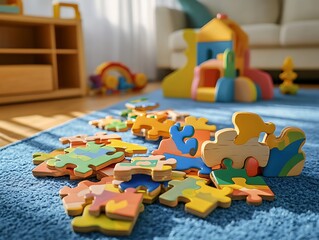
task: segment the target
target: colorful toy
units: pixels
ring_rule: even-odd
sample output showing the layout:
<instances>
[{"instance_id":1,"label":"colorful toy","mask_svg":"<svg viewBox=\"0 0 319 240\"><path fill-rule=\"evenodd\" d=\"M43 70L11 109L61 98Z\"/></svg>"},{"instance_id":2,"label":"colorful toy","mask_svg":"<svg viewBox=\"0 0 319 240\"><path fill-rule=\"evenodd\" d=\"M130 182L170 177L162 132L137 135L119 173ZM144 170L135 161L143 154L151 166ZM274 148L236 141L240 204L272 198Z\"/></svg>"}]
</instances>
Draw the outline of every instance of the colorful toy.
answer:
<instances>
[{"instance_id":1,"label":"colorful toy","mask_svg":"<svg viewBox=\"0 0 319 240\"><path fill-rule=\"evenodd\" d=\"M90 79L92 84L92 88L98 90L107 94L118 93L122 91L133 90L139 90L145 87L147 83L147 77L142 73L138 73L134 74L130 71L128 67L120 63L116 62L106 62L101 64L97 67L95 71L95 75L91 76Z\"/></svg>"},{"instance_id":2,"label":"colorful toy","mask_svg":"<svg viewBox=\"0 0 319 240\"><path fill-rule=\"evenodd\" d=\"M118 151L121 151L125 153L125 156L131 157L133 154L143 154L147 152L147 147L146 147L136 144L125 142L121 140L117 140L113 139L115 140L110 140L109 144L106 146L113 147Z\"/></svg>"},{"instance_id":3,"label":"colorful toy","mask_svg":"<svg viewBox=\"0 0 319 240\"><path fill-rule=\"evenodd\" d=\"M145 137L147 140L151 140L155 141L159 139L159 137L167 138L170 136L169 131L170 128L175 122L171 120L166 120L163 122L161 122L157 119L153 118L149 118L144 115L142 116L138 116L131 129L133 134L139 136L143 135L145 134L141 132L144 128L146 131Z\"/></svg>"},{"instance_id":4,"label":"colorful toy","mask_svg":"<svg viewBox=\"0 0 319 240\"><path fill-rule=\"evenodd\" d=\"M102 179L101 178L100 182L94 182L86 180L85 181L81 181L75 188L71 188L67 186L64 186L59 192L60 196L61 196L64 207L68 215L73 216L77 216L82 214L84 206L87 205L85 199L86 194L90 193L92 191L88 188L91 186L110 184L114 178L110 177L106 177Z\"/></svg>"},{"instance_id":5,"label":"colorful toy","mask_svg":"<svg viewBox=\"0 0 319 240\"><path fill-rule=\"evenodd\" d=\"M293 81L297 78L297 74L293 71L294 66L293 61L291 57L286 57L285 59L282 67L283 71L279 76L279 77L283 82L284 83L280 84L279 88L282 94L297 94L299 87L298 85L293 83Z\"/></svg>"},{"instance_id":6,"label":"colorful toy","mask_svg":"<svg viewBox=\"0 0 319 240\"><path fill-rule=\"evenodd\" d=\"M181 128L179 123L174 124L170 129L170 133L171 137L179 151L180 151L184 154L189 154L193 156L196 154L198 146L198 142L196 138L191 138L194 134L194 127L193 127L189 125L184 126L180 131L180 127ZM188 140L184 141L186 139L184 138L189 138Z\"/></svg>"},{"instance_id":7,"label":"colorful toy","mask_svg":"<svg viewBox=\"0 0 319 240\"><path fill-rule=\"evenodd\" d=\"M202 153L203 159L207 166L212 167L221 163L222 159L228 158L232 159L234 163L233 168L243 168L245 161L248 157L253 157L258 160L259 166L264 167L267 165L269 157L269 147L265 143L261 143L258 141L259 135L263 132L269 134L275 132L275 126L271 123L265 123L257 114L242 112L233 113L232 121L234 125L235 129L223 129L216 132L214 141L207 141L202 147Z\"/></svg>"},{"instance_id":8,"label":"colorful toy","mask_svg":"<svg viewBox=\"0 0 319 240\"><path fill-rule=\"evenodd\" d=\"M118 193L105 190L101 194L88 193L85 197L85 201L89 203L92 202L89 209L89 213L94 216L98 216L101 214L101 210L105 209L106 216L115 219L131 221L138 215L139 211L140 205L143 199L143 194L136 193L136 189L130 188L123 193Z\"/></svg>"},{"instance_id":9,"label":"colorful toy","mask_svg":"<svg viewBox=\"0 0 319 240\"><path fill-rule=\"evenodd\" d=\"M226 187L221 190L206 185L206 181L194 178L189 177L182 181L173 180L169 182L169 185L173 186L171 189L159 196L160 203L168 206L173 207L177 206L178 202L186 202L185 207L185 211L200 217L204 218L212 212L216 207L220 207L227 208L231 206L231 199L227 196L231 194L232 190Z\"/></svg>"},{"instance_id":10,"label":"colorful toy","mask_svg":"<svg viewBox=\"0 0 319 240\"><path fill-rule=\"evenodd\" d=\"M55 156L56 156L60 154L64 154L64 149L56 149L49 153L41 152L39 152L33 153L32 158L33 156L33 164L38 165L50 159L55 158Z\"/></svg>"},{"instance_id":11,"label":"colorful toy","mask_svg":"<svg viewBox=\"0 0 319 240\"><path fill-rule=\"evenodd\" d=\"M22 0L5 0L0 2L0 13L13 14L23 14L23 4Z\"/></svg>"},{"instance_id":12,"label":"colorful toy","mask_svg":"<svg viewBox=\"0 0 319 240\"><path fill-rule=\"evenodd\" d=\"M71 223L74 231L79 232L87 232L98 231L103 233L109 235L123 236L130 235L137 219L139 215L136 215L133 221L127 221L115 219L112 219L103 214L97 217L90 214L89 212L90 204L84 208L83 215L74 218Z\"/></svg>"},{"instance_id":13,"label":"colorful toy","mask_svg":"<svg viewBox=\"0 0 319 240\"><path fill-rule=\"evenodd\" d=\"M263 175L268 177L277 176L295 176L300 175L304 165L306 156L303 150L302 152L302 147L305 143L306 139L305 133L301 129L293 127L288 127L283 129L279 137L277 137L273 134L266 135L263 141L270 147L270 154L267 166L263 170Z\"/></svg>"},{"instance_id":14,"label":"colorful toy","mask_svg":"<svg viewBox=\"0 0 319 240\"><path fill-rule=\"evenodd\" d=\"M126 132L131 126L130 126L125 122L122 121L118 119L116 119L111 116L107 116L103 119L93 120L89 122L89 124L99 128L104 129L110 131L122 132Z\"/></svg>"},{"instance_id":15,"label":"colorful toy","mask_svg":"<svg viewBox=\"0 0 319 240\"><path fill-rule=\"evenodd\" d=\"M195 130L207 130L211 132L215 132L216 130L216 126L212 124L213 125L208 124L208 120L205 118L197 118L193 116L190 116L185 118L185 122L181 124L182 126L189 125L193 126Z\"/></svg>"},{"instance_id":16,"label":"colorful toy","mask_svg":"<svg viewBox=\"0 0 319 240\"><path fill-rule=\"evenodd\" d=\"M185 52L186 57L187 61L184 67L175 71L164 78L162 83L163 93L164 97L187 98L191 98L191 91L190 91L192 84L194 67L196 66L196 58L194 57L196 54L196 32L190 29L186 29L183 33L184 40L186 41L188 47ZM177 85L179 87L173 87Z\"/></svg>"},{"instance_id":17,"label":"colorful toy","mask_svg":"<svg viewBox=\"0 0 319 240\"><path fill-rule=\"evenodd\" d=\"M198 33L196 43L185 38L188 45L187 54L188 63L185 67L174 72L165 78L163 84L163 94L167 97L189 97L185 94L180 94L180 91L173 87L177 85L180 80L186 81L185 88L182 93L190 91L193 99L199 101L208 101L212 102L217 101L229 102L234 101L251 102L261 98L265 100L273 98L273 87L272 80L269 74L249 67L249 59L248 38L246 33L233 21L223 14L218 14L215 18L202 27ZM188 84L191 77L193 80L191 86Z\"/></svg>"},{"instance_id":18,"label":"colorful toy","mask_svg":"<svg viewBox=\"0 0 319 240\"><path fill-rule=\"evenodd\" d=\"M126 108L138 111L148 111L153 110L159 107L159 104L154 102L148 101L148 99L146 98L142 98L134 100L128 102L125 104Z\"/></svg>"},{"instance_id":19,"label":"colorful toy","mask_svg":"<svg viewBox=\"0 0 319 240\"><path fill-rule=\"evenodd\" d=\"M124 152L116 152L116 149L112 147L100 145L93 142L88 142L86 147L70 148L66 149L67 154L61 155L56 156L57 160L52 164L56 169L60 169L64 170L65 169L70 168L74 169L74 175L84 178L91 176L93 174L93 170L98 170L103 168L111 164L121 162L124 158Z\"/></svg>"},{"instance_id":20,"label":"colorful toy","mask_svg":"<svg viewBox=\"0 0 319 240\"><path fill-rule=\"evenodd\" d=\"M81 146L86 146L86 143L89 142L93 141L97 144L108 144L112 139L121 140L121 136L120 136L116 134L108 134L105 132L99 132L94 135L95 136L82 135L78 135L74 136L66 137L59 138L59 141L63 144L70 144L69 147L74 148Z\"/></svg>"},{"instance_id":21,"label":"colorful toy","mask_svg":"<svg viewBox=\"0 0 319 240\"><path fill-rule=\"evenodd\" d=\"M166 161L164 156L158 155L160 156L156 156L142 157L132 158L131 163L119 163L115 165L114 172L114 176L115 180L128 181L131 179L133 174L144 174L151 175L154 181L164 181L171 180L172 174L172 168L175 168L176 164L176 159L167 159Z\"/></svg>"}]
</instances>

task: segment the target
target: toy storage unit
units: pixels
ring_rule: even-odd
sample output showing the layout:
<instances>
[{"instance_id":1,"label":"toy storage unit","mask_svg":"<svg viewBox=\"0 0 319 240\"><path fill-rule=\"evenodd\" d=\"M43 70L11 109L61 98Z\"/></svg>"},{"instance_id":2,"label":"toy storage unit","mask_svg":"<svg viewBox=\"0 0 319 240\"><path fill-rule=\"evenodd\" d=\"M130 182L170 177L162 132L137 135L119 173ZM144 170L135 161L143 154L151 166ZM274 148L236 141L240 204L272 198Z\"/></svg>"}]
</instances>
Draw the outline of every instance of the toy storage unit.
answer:
<instances>
[{"instance_id":1,"label":"toy storage unit","mask_svg":"<svg viewBox=\"0 0 319 240\"><path fill-rule=\"evenodd\" d=\"M86 94L86 78L84 62L82 32L80 19L66 19L37 17L18 15L0 14L0 104L18 102L69 97L82 96Z\"/></svg>"}]
</instances>

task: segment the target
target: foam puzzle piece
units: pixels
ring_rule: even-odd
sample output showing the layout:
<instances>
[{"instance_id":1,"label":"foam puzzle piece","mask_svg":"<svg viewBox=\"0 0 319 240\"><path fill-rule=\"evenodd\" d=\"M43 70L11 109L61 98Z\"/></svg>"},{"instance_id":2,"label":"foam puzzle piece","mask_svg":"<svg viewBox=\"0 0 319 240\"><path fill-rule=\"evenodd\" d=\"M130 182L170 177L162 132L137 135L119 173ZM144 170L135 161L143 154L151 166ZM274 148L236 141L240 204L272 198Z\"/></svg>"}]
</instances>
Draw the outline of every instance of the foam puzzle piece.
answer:
<instances>
[{"instance_id":1,"label":"foam puzzle piece","mask_svg":"<svg viewBox=\"0 0 319 240\"><path fill-rule=\"evenodd\" d=\"M257 138L258 140L260 133L264 132L268 134L272 134L275 130L275 125L272 123L268 122L264 122L261 117L257 114L249 112L235 112L232 117L232 121L236 130L238 135L235 140L234 143L238 145L242 145L249 141L249 140Z\"/></svg>"},{"instance_id":2,"label":"foam puzzle piece","mask_svg":"<svg viewBox=\"0 0 319 240\"><path fill-rule=\"evenodd\" d=\"M215 208L219 206L225 208L229 207L231 204L231 199L227 196L231 194L232 190L231 188L226 187L220 190L206 185L205 181L190 177L182 181L173 180L168 183L173 186L171 189L159 196L160 203L173 207L177 206L178 202L186 202L185 207L185 211L200 217L204 218L212 212Z\"/></svg>"},{"instance_id":3,"label":"foam puzzle piece","mask_svg":"<svg viewBox=\"0 0 319 240\"><path fill-rule=\"evenodd\" d=\"M110 143L106 146L114 147L117 151L121 151L125 153L125 156L129 157L133 155L134 154L143 154L147 152L147 147L146 147L136 144L125 142L121 140L110 140Z\"/></svg>"},{"instance_id":4,"label":"foam puzzle piece","mask_svg":"<svg viewBox=\"0 0 319 240\"><path fill-rule=\"evenodd\" d=\"M84 208L83 215L74 218L71 223L74 231L77 232L88 232L97 231L108 235L119 236L126 236L130 235L138 217L137 215L133 221L127 221L115 219L112 219L103 214L99 216L94 216L89 213L90 204Z\"/></svg>"},{"instance_id":5,"label":"foam puzzle piece","mask_svg":"<svg viewBox=\"0 0 319 240\"><path fill-rule=\"evenodd\" d=\"M185 123L182 124L182 126L189 125L193 126L195 130L207 130L213 132L217 131L216 130L216 126L214 125L209 125L208 123L208 119L204 118L197 118L193 116L190 116L185 118Z\"/></svg>"},{"instance_id":6,"label":"foam puzzle piece","mask_svg":"<svg viewBox=\"0 0 319 240\"><path fill-rule=\"evenodd\" d=\"M150 101L146 98L141 98L139 99L133 100L129 102L128 102L124 105L129 109L133 109L139 111L149 111L155 109L159 107L159 104L155 102Z\"/></svg>"},{"instance_id":7,"label":"foam puzzle piece","mask_svg":"<svg viewBox=\"0 0 319 240\"><path fill-rule=\"evenodd\" d=\"M159 155L158 156L140 157L132 158L131 163L119 163L115 165L114 172L114 176L115 180L127 181L131 180L133 174L144 174L151 175L153 180L162 182L163 181L171 180L172 172L172 168L175 168L176 164L176 160L172 158L165 160L165 156Z\"/></svg>"},{"instance_id":8,"label":"foam puzzle piece","mask_svg":"<svg viewBox=\"0 0 319 240\"><path fill-rule=\"evenodd\" d=\"M221 185L230 185L235 184L232 179L235 178L240 177L246 179L248 185L267 185L263 179L262 177L258 176L253 177L249 177L247 174L246 169L239 169L233 168L232 163L233 163L231 159L226 159L223 161L223 165L227 168L223 169L213 170L210 176L216 187L220 188Z\"/></svg>"},{"instance_id":9,"label":"foam puzzle piece","mask_svg":"<svg viewBox=\"0 0 319 240\"><path fill-rule=\"evenodd\" d=\"M137 190L141 190L139 189L145 190L147 194L152 196L155 195L157 196L161 191L163 186L164 190L168 188L168 181L162 182L157 182L153 181L151 176L142 174L137 174L133 175L131 180L126 182L121 182L117 185L122 192L129 188L133 188ZM113 183L114 185L114 180Z\"/></svg>"},{"instance_id":10,"label":"foam puzzle piece","mask_svg":"<svg viewBox=\"0 0 319 240\"><path fill-rule=\"evenodd\" d=\"M115 164L112 164L106 167L96 171L97 180L98 179L102 179L100 178L107 177L115 175L114 174L113 170L114 171Z\"/></svg>"},{"instance_id":11,"label":"foam puzzle piece","mask_svg":"<svg viewBox=\"0 0 319 240\"><path fill-rule=\"evenodd\" d=\"M143 200L143 195L135 192L137 191L133 188L125 189L125 192L121 193L117 193L105 190L100 194L88 193L85 197L86 201L91 201L93 200L92 204L89 209L89 213L94 216L99 216L102 209L105 209L105 215L113 219L132 221L138 215L140 206Z\"/></svg>"},{"instance_id":12,"label":"foam puzzle piece","mask_svg":"<svg viewBox=\"0 0 319 240\"><path fill-rule=\"evenodd\" d=\"M198 140L194 138L190 138L191 137L193 136L195 131L193 126L187 125L185 126L181 129L180 123L177 123L170 128L170 133L171 137L179 151L184 154L191 154L189 155L193 156L196 154L198 146ZM188 137L189 139L185 141L186 137L187 139Z\"/></svg>"},{"instance_id":13,"label":"foam puzzle piece","mask_svg":"<svg viewBox=\"0 0 319 240\"><path fill-rule=\"evenodd\" d=\"M99 182L93 182L86 180L80 182L75 188L71 188L67 186L64 186L59 192L60 196L62 197L62 201L65 209L68 215L73 216L81 215L83 211L84 206L86 205L85 196L87 194L91 192L92 191L88 188L91 186L96 185L101 185L103 186L108 183L111 183L113 179L112 177L105 177Z\"/></svg>"},{"instance_id":14,"label":"foam puzzle piece","mask_svg":"<svg viewBox=\"0 0 319 240\"><path fill-rule=\"evenodd\" d=\"M170 158L175 159L177 163L175 169L175 170L179 171L183 171L187 172L194 171L194 170L198 172L198 176L203 177L208 177L212 170L212 169L207 166L206 165L203 161L201 157L190 157L180 156L172 154L169 154L165 153L164 155L167 159Z\"/></svg>"},{"instance_id":15,"label":"foam puzzle piece","mask_svg":"<svg viewBox=\"0 0 319 240\"><path fill-rule=\"evenodd\" d=\"M148 118L148 117L144 115L142 116L138 116L132 127L132 133L135 135L140 135L142 130L144 129L147 131L146 135L146 139L148 140L152 140L156 141L157 140L161 137L167 138L170 137L169 130L171 126L175 124L175 121L169 120L165 120L164 122L160 122L158 119L152 118Z\"/></svg>"},{"instance_id":16,"label":"foam puzzle piece","mask_svg":"<svg viewBox=\"0 0 319 240\"><path fill-rule=\"evenodd\" d=\"M89 124L99 128L104 129L110 131L122 132L126 132L129 128L129 127L126 122L121 121L120 119L116 119L111 116L107 116L103 119L93 120L89 122Z\"/></svg>"},{"instance_id":17,"label":"foam puzzle piece","mask_svg":"<svg viewBox=\"0 0 319 240\"><path fill-rule=\"evenodd\" d=\"M246 199L247 204L254 205L258 205L262 204L262 200L273 201L275 197L275 195L270 188L266 185L250 185L246 184L246 179L242 178L232 178L232 179L235 184L231 185L220 185L222 188L226 186L232 188L233 190L231 197L233 200L237 200Z\"/></svg>"},{"instance_id":18,"label":"foam puzzle piece","mask_svg":"<svg viewBox=\"0 0 319 240\"><path fill-rule=\"evenodd\" d=\"M55 158L55 156L56 156L60 154L64 154L64 149L56 149L49 153L41 152L39 152L33 153L33 164L37 165L42 163L48 160Z\"/></svg>"},{"instance_id":19,"label":"foam puzzle piece","mask_svg":"<svg viewBox=\"0 0 319 240\"><path fill-rule=\"evenodd\" d=\"M264 138L264 142L270 147L270 153L269 160L267 166L263 170L263 175L268 177L279 176L295 176L300 175L304 166L306 156L302 148L305 143L306 139L305 133L301 129L293 127L284 128L278 138L274 134L270 134Z\"/></svg>"},{"instance_id":20,"label":"foam puzzle piece","mask_svg":"<svg viewBox=\"0 0 319 240\"><path fill-rule=\"evenodd\" d=\"M221 163L223 159L228 158L233 159L233 168L243 168L245 161L248 157L253 157L258 160L259 166L264 167L267 165L269 157L269 148L266 144L258 142L258 137L251 138L242 145L237 145L234 141L237 136L237 132L233 129L229 129L225 128L216 132L215 139L214 141L206 141L202 146L202 153L203 159L207 166L212 167Z\"/></svg>"},{"instance_id":21,"label":"foam puzzle piece","mask_svg":"<svg viewBox=\"0 0 319 240\"><path fill-rule=\"evenodd\" d=\"M56 156L57 159L54 164L55 168L60 169L74 168L74 175L84 178L91 176L93 174L93 170L98 170L103 168L111 164L121 162L124 158L124 152L116 152L116 149L108 146L105 146L101 144L97 144L93 142L88 142L86 147L71 148L67 149L68 153L63 155Z\"/></svg>"}]
</instances>

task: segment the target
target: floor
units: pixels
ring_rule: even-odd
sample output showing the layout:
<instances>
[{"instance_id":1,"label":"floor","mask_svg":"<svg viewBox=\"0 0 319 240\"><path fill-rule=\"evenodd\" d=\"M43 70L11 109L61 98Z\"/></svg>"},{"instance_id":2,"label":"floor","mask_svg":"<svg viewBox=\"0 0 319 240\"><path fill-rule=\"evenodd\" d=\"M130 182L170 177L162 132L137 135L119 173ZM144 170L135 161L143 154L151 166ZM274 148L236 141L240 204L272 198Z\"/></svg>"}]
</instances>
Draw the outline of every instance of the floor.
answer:
<instances>
[{"instance_id":1,"label":"floor","mask_svg":"<svg viewBox=\"0 0 319 240\"><path fill-rule=\"evenodd\" d=\"M146 88L139 92L132 92L124 95L102 96L89 96L82 98L75 98L59 100L54 100L28 103L14 104L0 106L0 147L17 141L33 135L41 131L58 125L72 119L109 106L133 97L136 97L142 94L145 94L160 88L160 83L149 83Z\"/></svg>"}]
</instances>

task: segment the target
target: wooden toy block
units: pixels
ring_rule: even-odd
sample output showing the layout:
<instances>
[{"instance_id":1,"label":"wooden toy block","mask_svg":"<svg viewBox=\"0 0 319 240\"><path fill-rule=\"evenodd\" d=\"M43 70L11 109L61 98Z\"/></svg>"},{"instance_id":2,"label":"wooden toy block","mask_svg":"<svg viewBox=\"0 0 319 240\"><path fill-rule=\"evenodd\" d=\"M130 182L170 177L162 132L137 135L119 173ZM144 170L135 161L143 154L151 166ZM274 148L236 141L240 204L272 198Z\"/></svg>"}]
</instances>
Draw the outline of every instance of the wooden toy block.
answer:
<instances>
[{"instance_id":1,"label":"wooden toy block","mask_svg":"<svg viewBox=\"0 0 319 240\"><path fill-rule=\"evenodd\" d=\"M146 135L146 139L149 140L153 140L155 141L159 139L159 137L163 137L166 138L170 137L169 130L171 126L175 124L175 122L171 120L167 120L163 122L158 121L158 119L152 118L148 118L148 117L144 115L145 116L138 116L132 127L132 133L135 135L140 135L143 129L147 131Z\"/></svg>"},{"instance_id":2,"label":"wooden toy block","mask_svg":"<svg viewBox=\"0 0 319 240\"><path fill-rule=\"evenodd\" d=\"M155 102L148 101L148 99L146 98L141 98L139 99L133 100L125 104L125 106L129 109L131 109L139 111L150 111L155 109L159 107L159 104Z\"/></svg>"},{"instance_id":3,"label":"wooden toy block","mask_svg":"<svg viewBox=\"0 0 319 240\"><path fill-rule=\"evenodd\" d=\"M221 189L222 188L226 186L232 188L233 190L231 197L233 200L237 200L246 199L247 204L254 205L258 205L262 204L262 200L273 201L275 197L275 196L271 189L266 185L250 185L246 184L246 179L242 178L232 178L232 179L235 184L231 185L220 185Z\"/></svg>"},{"instance_id":4,"label":"wooden toy block","mask_svg":"<svg viewBox=\"0 0 319 240\"><path fill-rule=\"evenodd\" d=\"M216 130L216 126L214 125L209 125L208 123L208 119L204 118L197 118L193 116L190 116L185 118L185 123L181 124L182 126L189 125L193 126L195 130L208 130L212 132L215 132Z\"/></svg>"},{"instance_id":5,"label":"wooden toy block","mask_svg":"<svg viewBox=\"0 0 319 240\"><path fill-rule=\"evenodd\" d=\"M125 156L129 157L133 155L134 154L143 154L147 152L147 147L146 147L136 144L125 142L121 140L112 140L108 141L110 142L107 146L113 147L118 151L124 152L125 154Z\"/></svg>"},{"instance_id":6,"label":"wooden toy block","mask_svg":"<svg viewBox=\"0 0 319 240\"><path fill-rule=\"evenodd\" d=\"M108 116L103 119L93 120L89 122L89 124L99 128L104 129L110 131L122 132L126 132L129 128L129 127L126 122L124 122L118 119L116 119L111 116Z\"/></svg>"},{"instance_id":7,"label":"wooden toy block","mask_svg":"<svg viewBox=\"0 0 319 240\"><path fill-rule=\"evenodd\" d=\"M92 191L88 188L91 186L95 185L99 185L103 186L107 183L111 183L113 179L114 178L106 177L99 182L93 182L85 180L86 181L81 181L75 188L71 188L67 186L64 186L59 192L60 196L61 196L64 207L68 215L73 216L81 215L83 211L84 206L86 205L85 196L87 194L91 192Z\"/></svg>"},{"instance_id":8,"label":"wooden toy block","mask_svg":"<svg viewBox=\"0 0 319 240\"><path fill-rule=\"evenodd\" d=\"M115 165L114 172L114 177L116 180L127 181L131 180L133 174L144 174L151 175L153 180L161 182L164 181L171 180L172 172L172 168L175 168L176 164L176 159L169 159L165 160L165 156L157 155L159 156L140 157L132 158L131 163L119 163Z\"/></svg>"},{"instance_id":9,"label":"wooden toy block","mask_svg":"<svg viewBox=\"0 0 319 240\"><path fill-rule=\"evenodd\" d=\"M227 185L231 185L235 184L232 179L234 178L238 178L238 177L246 179L247 184L252 185L267 185L265 182L262 177L258 176L253 177L249 177L247 174L246 169L239 169L233 168L232 163L234 162L230 159L226 159L222 162L225 168L212 171L210 176L212 180L217 188L221 188L221 186Z\"/></svg>"},{"instance_id":10,"label":"wooden toy block","mask_svg":"<svg viewBox=\"0 0 319 240\"><path fill-rule=\"evenodd\" d=\"M88 232L97 231L103 233L107 235L120 236L127 236L131 234L133 228L138 217L138 213L135 217L133 221L127 221L115 219L112 219L103 214L98 216L94 216L89 213L90 204L84 208L83 215L74 218L71 223L74 231L77 232Z\"/></svg>"},{"instance_id":11,"label":"wooden toy block","mask_svg":"<svg viewBox=\"0 0 319 240\"><path fill-rule=\"evenodd\" d=\"M261 133L264 132L267 134L272 134L275 130L275 125L272 123L268 122L264 122L261 117L257 114L249 112L235 112L232 117L232 121L236 130L238 135L235 140L235 144L240 145L244 144L251 139L256 138L258 139Z\"/></svg>"},{"instance_id":12,"label":"wooden toy block","mask_svg":"<svg viewBox=\"0 0 319 240\"><path fill-rule=\"evenodd\" d=\"M306 157L304 152L302 148L305 143L306 139L305 133L301 129L293 127L284 128L278 138L273 134L266 135L263 141L270 147L270 154L267 166L263 170L263 175L268 177L275 176L295 176L300 175L304 166L305 161Z\"/></svg>"},{"instance_id":13,"label":"wooden toy block","mask_svg":"<svg viewBox=\"0 0 319 240\"><path fill-rule=\"evenodd\" d=\"M269 147L262 143L258 142L258 137L251 138L243 144L239 145L234 142L237 136L237 132L233 129L223 129L216 132L214 141L206 141L202 146L202 156L204 161L207 166L212 167L221 163L223 159L228 158L233 159L233 168L243 168L245 161L248 157L253 157L258 160L259 166L264 167L266 166L269 158Z\"/></svg>"},{"instance_id":14,"label":"wooden toy block","mask_svg":"<svg viewBox=\"0 0 319 240\"><path fill-rule=\"evenodd\" d=\"M170 128L170 133L171 137L179 151L184 154L191 154L189 155L193 156L196 154L198 146L198 142L196 138L191 138L194 134L194 127L190 125L186 125L181 129L180 123L177 123ZM190 138L189 139L185 141L186 138Z\"/></svg>"},{"instance_id":15,"label":"wooden toy block","mask_svg":"<svg viewBox=\"0 0 319 240\"><path fill-rule=\"evenodd\" d=\"M113 183L117 184L121 192L122 192L129 188L133 188L137 190L145 190L148 195L153 196L158 196L163 188L166 189L168 188L168 182L157 182L153 181L151 176L142 174L136 174L132 176L132 179L126 182L119 182L113 181ZM176 175L177 174L173 175L176 176Z\"/></svg>"},{"instance_id":16,"label":"wooden toy block","mask_svg":"<svg viewBox=\"0 0 319 240\"><path fill-rule=\"evenodd\" d=\"M84 178L91 176L93 174L93 170L98 170L103 168L111 164L120 162L124 160L124 156L123 152L116 152L116 149L111 147L98 144L96 144L93 142L88 142L86 147L70 148L65 150L69 153L62 155L56 156L57 160L53 164L56 169L65 169L70 168L74 169L74 175Z\"/></svg>"},{"instance_id":17,"label":"wooden toy block","mask_svg":"<svg viewBox=\"0 0 319 240\"><path fill-rule=\"evenodd\" d=\"M94 216L99 216L101 212L105 208L105 213L107 217L114 219L133 221L136 216L138 215L140 206L143 200L143 195L135 192L137 191L133 188L125 189L125 192L121 193L117 193L105 190L100 194L88 193L85 197L87 203L93 201L89 209L89 213Z\"/></svg>"},{"instance_id":18,"label":"wooden toy block","mask_svg":"<svg viewBox=\"0 0 319 240\"><path fill-rule=\"evenodd\" d=\"M182 181L173 180L168 183L173 186L171 189L164 193L159 197L161 203L165 205L173 207L177 206L178 202L186 202L185 207L185 211L200 217L204 218L212 212L216 207L220 207L227 208L231 205L231 200L228 196L232 193L232 189L226 187L220 190L206 185L205 181L189 177Z\"/></svg>"},{"instance_id":19,"label":"wooden toy block","mask_svg":"<svg viewBox=\"0 0 319 240\"><path fill-rule=\"evenodd\" d=\"M33 153L33 164L38 165L46 161L51 159L60 154L64 154L64 149L56 149L49 153L41 152L39 152Z\"/></svg>"}]
</instances>

